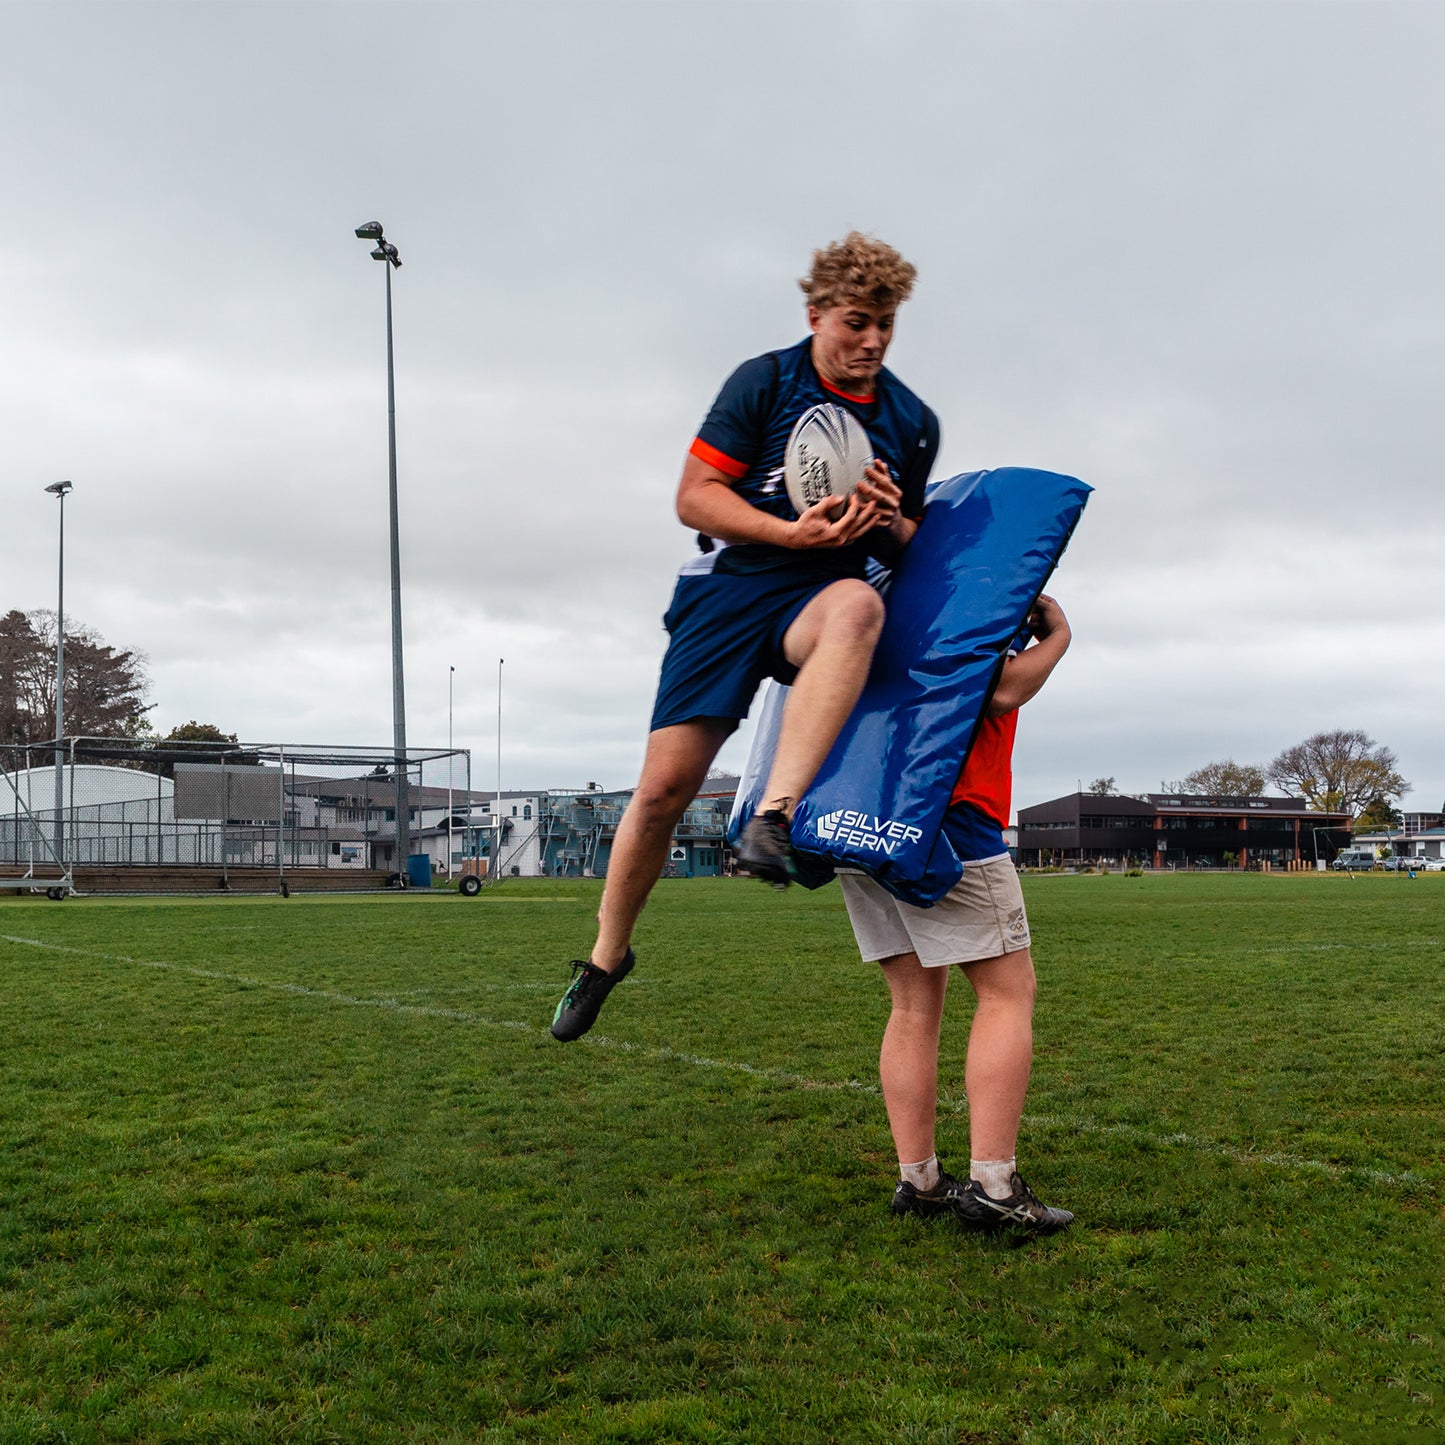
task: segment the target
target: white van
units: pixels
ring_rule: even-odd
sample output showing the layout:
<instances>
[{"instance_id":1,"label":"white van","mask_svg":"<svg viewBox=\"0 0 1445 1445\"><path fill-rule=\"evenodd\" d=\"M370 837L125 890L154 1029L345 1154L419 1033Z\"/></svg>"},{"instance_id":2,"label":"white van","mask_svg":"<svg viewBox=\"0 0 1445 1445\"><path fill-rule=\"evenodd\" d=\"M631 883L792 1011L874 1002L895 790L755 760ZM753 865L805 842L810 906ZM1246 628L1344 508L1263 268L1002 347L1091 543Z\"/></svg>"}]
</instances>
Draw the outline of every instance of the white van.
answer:
<instances>
[{"instance_id":1,"label":"white van","mask_svg":"<svg viewBox=\"0 0 1445 1445\"><path fill-rule=\"evenodd\" d=\"M1333 861L1332 867L1337 870L1352 871L1372 871L1376 863L1375 851L1370 848L1348 848L1341 851Z\"/></svg>"}]
</instances>

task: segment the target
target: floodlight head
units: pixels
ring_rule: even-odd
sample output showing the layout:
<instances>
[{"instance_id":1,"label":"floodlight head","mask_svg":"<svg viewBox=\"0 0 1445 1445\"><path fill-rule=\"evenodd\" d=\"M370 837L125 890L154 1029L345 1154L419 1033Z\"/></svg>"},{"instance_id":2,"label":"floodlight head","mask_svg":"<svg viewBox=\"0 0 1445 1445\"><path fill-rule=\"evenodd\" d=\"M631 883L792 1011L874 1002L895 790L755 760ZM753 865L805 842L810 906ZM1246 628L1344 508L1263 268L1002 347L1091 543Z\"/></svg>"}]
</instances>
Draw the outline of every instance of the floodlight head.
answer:
<instances>
[{"instance_id":1,"label":"floodlight head","mask_svg":"<svg viewBox=\"0 0 1445 1445\"><path fill-rule=\"evenodd\" d=\"M355 228L355 234L359 239L381 240L384 234L382 223L378 221L371 221Z\"/></svg>"},{"instance_id":2,"label":"floodlight head","mask_svg":"<svg viewBox=\"0 0 1445 1445\"><path fill-rule=\"evenodd\" d=\"M62 498L73 489L72 481L64 480L46 486L44 490L48 493L56 495Z\"/></svg>"},{"instance_id":3,"label":"floodlight head","mask_svg":"<svg viewBox=\"0 0 1445 1445\"><path fill-rule=\"evenodd\" d=\"M389 261L394 268L398 268L402 265L397 249L394 244L382 240L377 247L370 254L372 258L384 262Z\"/></svg>"}]
</instances>

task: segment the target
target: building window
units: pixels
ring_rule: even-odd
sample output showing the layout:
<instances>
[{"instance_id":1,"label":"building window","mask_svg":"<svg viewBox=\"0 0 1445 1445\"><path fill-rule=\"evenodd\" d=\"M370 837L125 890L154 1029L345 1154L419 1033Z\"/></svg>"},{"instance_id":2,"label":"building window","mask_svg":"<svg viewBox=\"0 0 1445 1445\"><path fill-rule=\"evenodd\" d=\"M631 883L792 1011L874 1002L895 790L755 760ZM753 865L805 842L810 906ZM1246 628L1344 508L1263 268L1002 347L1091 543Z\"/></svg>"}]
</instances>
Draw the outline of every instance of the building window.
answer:
<instances>
[{"instance_id":1,"label":"building window","mask_svg":"<svg viewBox=\"0 0 1445 1445\"><path fill-rule=\"evenodd\" d=\"M523 820L531 820L532 816L532 807L529 803L523 806Z\"/></svg>"}]
</instances>

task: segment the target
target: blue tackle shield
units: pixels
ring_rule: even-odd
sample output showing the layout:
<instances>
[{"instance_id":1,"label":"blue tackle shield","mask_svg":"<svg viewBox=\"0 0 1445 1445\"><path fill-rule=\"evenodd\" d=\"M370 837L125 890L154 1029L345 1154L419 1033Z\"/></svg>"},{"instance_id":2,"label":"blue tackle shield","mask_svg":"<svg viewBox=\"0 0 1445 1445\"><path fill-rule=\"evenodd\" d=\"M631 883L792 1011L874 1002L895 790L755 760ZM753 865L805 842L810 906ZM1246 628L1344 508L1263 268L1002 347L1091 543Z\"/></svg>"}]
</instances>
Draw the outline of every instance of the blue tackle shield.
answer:
<instances>
[{"instance_id":1,"label":"blue tackle shield","mask_svg":"<svg viewBox=\"0 0 1445 1445\"><path fill-rule=\"evenodd\" d=\"M919 530L894 571L887 596L887 616L864 693L792 819L792 840L801 864L800 881L818 887L835 868L862 869L902 901L929 907L956 885L964 869L940 827L1006 653L1064 550L1092 489L1077 478L1033 469L1002 468L958 475L931 488ZM734 841L760 801L775 741L782 689L769 692L730 822L729 837Z\"/></svg>"}]
</instances>

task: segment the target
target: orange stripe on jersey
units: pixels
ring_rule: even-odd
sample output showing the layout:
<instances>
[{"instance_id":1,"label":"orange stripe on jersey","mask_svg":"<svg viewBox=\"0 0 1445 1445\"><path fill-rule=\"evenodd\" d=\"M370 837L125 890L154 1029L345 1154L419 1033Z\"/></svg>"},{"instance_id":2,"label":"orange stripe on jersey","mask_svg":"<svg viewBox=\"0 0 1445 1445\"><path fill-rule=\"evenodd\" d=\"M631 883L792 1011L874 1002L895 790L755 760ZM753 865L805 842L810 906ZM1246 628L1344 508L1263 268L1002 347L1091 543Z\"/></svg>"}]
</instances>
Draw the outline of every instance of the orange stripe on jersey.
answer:
<instances>
[{"instance_id":1,"label":"orange stripe on jersey","mask_svg":"<svg viewBox=\"0 0 1445 1445\"><path fill-rule=\"evenodd\" d=\"M700 438L695 438L690 448L690 453L708 465L713 467L733 480L740 480L746 475L749 469L747 465L733 459L705 442Z\"/></svg>"},{"instance_id":2,"label":"orange stripe on jersey","mask_svg":"<svg viewBox=\"0 0 1445 1445\"><path fill-rule=\"evenodd\" d=\"M830 384L820 374L818 378L824 388L830 392L854 403L866 405L876 402L877 398L876 393L868 395L857 395L845 392L841 389Z\"/></svg>"},{"instance_id":3,"label":"orange stripe on jersey","mask_svg":"<svg viewBox=\"0 0 1445 1445\"><path fill-rule=\"evenodd\" d=\"M982 718L974 744L950 800L951 805L966 802L1006 828L1011 808L1011 762L1019 712L1015 710L1000 716Z\"/></svg>"}]
</instances>

